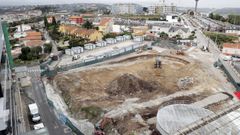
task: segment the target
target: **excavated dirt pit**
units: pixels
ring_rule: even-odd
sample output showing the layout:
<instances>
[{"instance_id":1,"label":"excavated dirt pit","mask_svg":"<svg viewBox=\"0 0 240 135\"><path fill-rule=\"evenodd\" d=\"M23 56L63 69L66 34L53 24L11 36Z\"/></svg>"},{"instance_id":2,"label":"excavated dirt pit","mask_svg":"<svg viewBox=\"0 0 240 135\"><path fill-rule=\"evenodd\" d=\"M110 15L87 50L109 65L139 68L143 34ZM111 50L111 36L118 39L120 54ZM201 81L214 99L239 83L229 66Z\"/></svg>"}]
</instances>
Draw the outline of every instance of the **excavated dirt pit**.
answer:
<instances>
[{"instance_id":1,"label":"excavated dirt pit","mask_svg":"<svg viewBox=\"0 0 240 135\"><path fill-rule=\"evenodd\" d=\"M180 91L177 85L177 81L181 78L188 76L194 78L194 85L198 83L201 77L202 73L197 63L190 63L184 60L178 58L172 57L160 57L162 62L161 68L155 68L155 64L156 56L152 55L148 55L150 56L133 57L121 60L116 62L112 62L108 64L104 64L96 67L88 68L81 70L77 72L65 74L60 74L55 77L54 81L58 89L61 93L65 101L69 107L70 112L72 112L76 118L87 118L91 121L95 122L102 116L104 112L108 111L117 106L123 103L125 99L137 97L141 99L137 102L143 102L152 99L156 98L158 96L166 96L174 93Z\"/></svg>"}]
</instances>

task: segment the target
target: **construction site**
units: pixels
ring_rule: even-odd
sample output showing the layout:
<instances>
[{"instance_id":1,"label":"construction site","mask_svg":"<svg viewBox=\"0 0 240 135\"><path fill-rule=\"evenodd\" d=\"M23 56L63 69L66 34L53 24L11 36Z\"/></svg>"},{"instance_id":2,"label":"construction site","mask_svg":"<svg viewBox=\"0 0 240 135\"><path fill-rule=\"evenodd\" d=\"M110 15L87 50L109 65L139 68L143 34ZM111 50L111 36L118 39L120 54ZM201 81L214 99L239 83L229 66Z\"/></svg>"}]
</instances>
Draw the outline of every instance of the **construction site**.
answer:
<instances>
[{"instance_id":1,"label":"construction site","mask_svg":"<svg viewBox=\"0 0 240 135\"><path fill-rule=\"evenodd\" d=\"M158 47L154 47L153 50L137 51L133 53L93 65L72 70L59 74L49 81L54 90L62 97L68 108L67 111L70 116L77 120L85 120L93 125L80 130L87 134L94 134L98 135L102 134L113 135L135 135L143 134L149 135L174 134L179 130L198 120L215 113L230 105L233 98L230 94L224 93L222 89L231 86L224 75L219 78L218 74L223 72L214 70L210 64L212 60L208 58L209 54L201 51L197 48L193 47L184 52L171 49L165 49ZM183 118L179 120L179 125L175 122L178 117ZM209 60L202 61L202 57L207 57ZM193 117L186 120L184 115ZM173 113L176 115L171 115L174 109L178 113ZM177 107L173 106L171 109L171 105L176 105ZM201 114L196 114L197 111ZM185 105L188 107L181 107ZM170 106L170 108L164 109Z\"/></svg>"}]
</instances>

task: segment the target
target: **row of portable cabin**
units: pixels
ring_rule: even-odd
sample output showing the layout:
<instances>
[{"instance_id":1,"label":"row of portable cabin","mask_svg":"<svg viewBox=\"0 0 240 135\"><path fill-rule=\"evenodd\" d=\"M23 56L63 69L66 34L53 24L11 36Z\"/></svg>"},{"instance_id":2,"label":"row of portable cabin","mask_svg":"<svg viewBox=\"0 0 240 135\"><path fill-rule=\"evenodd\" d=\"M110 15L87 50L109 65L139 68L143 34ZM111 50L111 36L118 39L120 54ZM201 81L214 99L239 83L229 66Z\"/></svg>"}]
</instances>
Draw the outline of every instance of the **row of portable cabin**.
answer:
<instances>
[{"instance_id":1,"label":"row of portable cabin","mask_svg":"<svg viewBox=\"0 0 240 135\"><path fill-rule=\"evenodd\" d=\"M112 57L117 55L122 54L125 52L126 52L136 49L140 46L139 44L135 44L127 47L112 51L107 52L103 54L97 56L93 56L83 60L85 61L83 62L89 62L93 61L97 59L103 59L105 57Z\"/></svg>"},{"instance_id":2,"label":"row of portable cabin","mask_svg":"<svg viewBox=\"0 0 240 135\"><path fill-rule=\"evenodd\" d=\"M118 36L115 38L108 38L104 41L100 41L95 44L91 43L85 44L84 47L72 47L71 49L67 49L65 50L65 54L69 55L73 55L83 53L85 49L86 50L92 50L96 48L97 47L104 47L108 45L116 44L118 42L122 42L128 40L132 39L131 38L131 36L129 35L124 35L122 36ZM135 37L134 36L134 41L137 42L142 42L144 40L143 37L139 36Z\"/></svg>"}]
</instances>

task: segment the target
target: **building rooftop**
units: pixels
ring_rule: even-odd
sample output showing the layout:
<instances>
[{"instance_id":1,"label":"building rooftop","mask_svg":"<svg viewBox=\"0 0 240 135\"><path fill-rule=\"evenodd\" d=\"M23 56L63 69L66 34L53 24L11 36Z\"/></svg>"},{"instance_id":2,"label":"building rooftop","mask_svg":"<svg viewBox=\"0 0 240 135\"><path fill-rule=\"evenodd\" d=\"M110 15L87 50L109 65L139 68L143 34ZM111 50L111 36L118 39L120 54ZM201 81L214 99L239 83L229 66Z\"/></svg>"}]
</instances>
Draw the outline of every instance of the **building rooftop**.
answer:
<instances>
[{"instance_id":1,"label":"building rooftop","mask_svg":"<svg viewBox=\"0 0 240 135\"><path fill-rule=\"evenodd\" d=\"M111 18L102 18L99 24L99 26L105 26L113 19Z\"/></svg>"},{"instance_id":2,"label":"building rooftop","mask_svg":"<svg viewBox=\"0 0 240 135\"><path fill-rule=\"evenodd\" d=\"M31 41L27 41L25 42L25 46L32 47L40 46L44 44L44 41L40 40L33 40Z\"/></svg>"},{"instance_id":3,"label":"building rooftop","mask_svg":"<svg viewBox=\"0 0 240 135\"><path fill-rule=\"evenodd\" d=\"M78 19L83 17L81 16L73 16L69 17L69 19Z\"/></svg>"},{"instance_id":4,"label":"building rooftop","mask_svg":"<svg viewBox=\"0 0 240 135\"><path fill-rule=\"evenodd\" d=\"M224 43L223 46L223 48L229 48L240 49L240 43Z\"/></svg>"},{"instance_id":5,"label":"building rooftop","mask_svg":"<svg viewBox=\"0 0 240 135\"><path fill-rule=\"evenodd\" d=\"M181 30L186 33L189 31L189 28L177 27L172 26L169 30L169 32L175 32L179 30Z\"/></svg>"}]
</instances>

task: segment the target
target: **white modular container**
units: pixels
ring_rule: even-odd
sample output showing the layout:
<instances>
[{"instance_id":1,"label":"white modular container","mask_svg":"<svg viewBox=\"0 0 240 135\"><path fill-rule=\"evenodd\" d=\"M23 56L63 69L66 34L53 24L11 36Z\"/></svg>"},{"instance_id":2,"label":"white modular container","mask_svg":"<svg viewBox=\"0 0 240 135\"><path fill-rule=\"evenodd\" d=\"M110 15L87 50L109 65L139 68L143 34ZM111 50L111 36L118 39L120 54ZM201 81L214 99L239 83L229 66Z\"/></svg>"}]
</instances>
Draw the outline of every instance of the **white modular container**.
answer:
<instances>
[{"instance_id":1,"label":"white modular container","mask_svg":"<svg viewBox=\"0 0 240 135\"><path fill-rule=\"evenodd\" d=\"M103 46L107 46L107 42L105 41L101 41Z\"/></svg>"},{"instance_id":2,"label":"white modular container","mask_svg":"<svg viewBox=\"0 0 240 135\"><path fill-rule=\"evenodd\" d=\"M109 39L106 39L107 44L115 44L117 42L116 39L112 38L107 38Z\"/></svg>"},{"instance_id":3,"label":"white modular container","mask_svg":"<svg viewBox=\"0 0 240 135\"><path fill-rule=\"evenodd\" d=\"M96 45L98 47L103 47L103 44L101 42L97 42Z\"/></svg>"},{"instance_id":4,"label":"white modular container","mask_svg":"<svg viewBox=\"0 0 240 135\"><path fill-rule=\"evenodd\" d=\"M100 41L96 43L96 46L99 47L103 47L107 46L107 42L105 41Z\"/></svg>"},{"instance_id":5,"label":"white modular container","mask_svg":"<svg viewBox=\"0 0 240 135\"><path fill-rule=\"evenodd\" d=\"M136 36L135 38L134 36L134 41L137 42L143 42L144 41L144 37L142 36Z\"/></svg>"},{"instance_id":6,"label":"white modular container","mask_svg":"<svg viewBox=\"0 0 240 135\"><path fill-rule=\"evenodd\" d=\"M70 55L72 55L72 53L71 49L65 49L65 54Z\"/></svg>"},{"instance_id":7,"label":"white modular container","mask_svg":"<svg viewBox=\"0 0 240 135\"><path fill-rule=\"evenodd\" d=\"M126 40L130 40L131 38L131 36L129 35L123 35L124 39Z\"/></svg>"},{"instance_id":8,"label":"white modular container","mask_svg":"<svg viewBox=\"0 0 240 135\"><path fill-rule=\"evenodd\" d=\"M96 48L96 44L92 44L94 50Z\"/></svg>"},{"instance_id":9,"label":"white modular container","mask_svg":"<svg viewBox=\"0 0 240 135\"><path fill-rule=\"evenodd\" d=\"M85 44L84 47L84 49L88 50L92 50L92 49L96 48L96 45L89 43L90 44Z\"/></svg>"},{"instance_id":10,"label":"white modular container","mask_svg":"<svg viewBox=\"0 0 240 135\"><path fill-rule=\"evenodd\" d=\"M83 52L83 47L72 47L71 50L73 53L74 54L79 54Z\"/></svg>"},{"instance_id":11,"label":"white modular container","mask_svg":"<svg viewBox=\"0 0 240 135\"><path fill-rule=\"evenodd\" d=\"M122 36L117 36L116 38L117 42L123 42L124 41L124 37Z\"/></svg>"}]
</instances>

